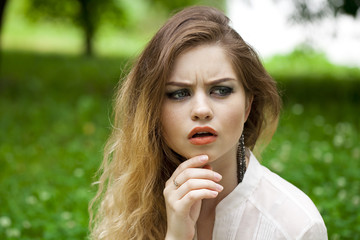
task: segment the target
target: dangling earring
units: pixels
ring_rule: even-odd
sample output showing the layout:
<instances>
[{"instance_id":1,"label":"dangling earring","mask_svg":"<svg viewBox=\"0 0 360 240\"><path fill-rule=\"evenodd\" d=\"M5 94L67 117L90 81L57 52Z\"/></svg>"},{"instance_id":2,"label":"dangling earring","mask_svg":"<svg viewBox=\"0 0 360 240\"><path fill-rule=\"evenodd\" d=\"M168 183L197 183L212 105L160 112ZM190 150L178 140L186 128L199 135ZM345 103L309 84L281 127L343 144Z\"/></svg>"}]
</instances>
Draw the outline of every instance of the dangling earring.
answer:
<instances>
[{"instance_id":1,"label":"dangling earring","mask_svg":"<svg viewBox=\"0 0 360 240\"><path fill-rule=\"evenodd\" d=\"M237 175L238 183L241 183L245 174L246 169L245 152L244 136L243 132L240 138L237 150Z\"/></svg>"}]
</instances>

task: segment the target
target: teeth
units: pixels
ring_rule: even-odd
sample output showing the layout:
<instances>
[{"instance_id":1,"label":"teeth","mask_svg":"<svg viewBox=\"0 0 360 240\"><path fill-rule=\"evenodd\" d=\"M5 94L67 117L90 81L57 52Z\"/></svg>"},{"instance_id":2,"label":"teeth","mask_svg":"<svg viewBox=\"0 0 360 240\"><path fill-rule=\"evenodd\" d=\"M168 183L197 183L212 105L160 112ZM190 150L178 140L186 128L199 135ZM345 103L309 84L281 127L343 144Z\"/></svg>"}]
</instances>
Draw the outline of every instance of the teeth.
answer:
<instances>
[{"instance_id":1,"label":"teeth","mask_svg":"<svg viewBox=\"0 0 360 240\"><path fill-rule=\"evenodd\" d=\"M207 134L209 132L197 132L197 134Z\"/></svg>"}]
</instances>

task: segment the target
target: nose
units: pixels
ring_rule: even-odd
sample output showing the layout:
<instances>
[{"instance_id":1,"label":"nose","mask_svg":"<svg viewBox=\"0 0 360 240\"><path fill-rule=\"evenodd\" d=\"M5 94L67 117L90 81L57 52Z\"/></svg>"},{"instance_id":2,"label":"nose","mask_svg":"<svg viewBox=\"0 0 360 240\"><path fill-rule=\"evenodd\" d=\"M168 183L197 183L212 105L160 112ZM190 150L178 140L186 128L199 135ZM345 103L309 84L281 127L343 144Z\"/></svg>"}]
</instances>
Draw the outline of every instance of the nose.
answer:
<instances>
[{"instance_id":1,"label":"nose","mask_svg":"<svg viewBox=\"0 0 360 240\"><path fill-rule=\"evenodd\" d=\"M194 96L193 100L193 105L191 113L191 118L193 121L200 120L211 120L213 117L213 112L211 104L207 98L206 96L199 94L198 96Z\"/></svg>"}]
</instances>

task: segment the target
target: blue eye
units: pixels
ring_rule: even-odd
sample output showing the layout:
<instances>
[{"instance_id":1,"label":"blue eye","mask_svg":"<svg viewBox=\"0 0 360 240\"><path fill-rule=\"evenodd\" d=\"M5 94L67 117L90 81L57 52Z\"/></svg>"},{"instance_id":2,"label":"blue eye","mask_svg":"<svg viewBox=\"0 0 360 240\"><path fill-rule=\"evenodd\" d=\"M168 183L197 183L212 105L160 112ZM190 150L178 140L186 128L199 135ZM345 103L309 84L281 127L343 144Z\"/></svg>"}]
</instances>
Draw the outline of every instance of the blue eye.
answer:
<instances>
[{"instance_id":1,"label":"blue eye","mask_svg":"<svg viewBox=\"0 0 360 240\"><path fill-rule=\"evenodd\" d=\"M218 96L222 97L230 95L233 91L234 90L230 87L221 86L217 86L213 88L212 87L210 94L214 94Z\"/></svg>"},{"instance_id":2,"label":"blue eye","mask_svg":"<svg viewBox=\"0 0 360 240\"><path fill-rule=\"evenodd\" d=\"M181 90L177 90L172 92L166 93L167 97L170 99L177 100L181 100L185 98L190 96L190 91L187 89L179 89Z\"/></svg>"}]
</instances>

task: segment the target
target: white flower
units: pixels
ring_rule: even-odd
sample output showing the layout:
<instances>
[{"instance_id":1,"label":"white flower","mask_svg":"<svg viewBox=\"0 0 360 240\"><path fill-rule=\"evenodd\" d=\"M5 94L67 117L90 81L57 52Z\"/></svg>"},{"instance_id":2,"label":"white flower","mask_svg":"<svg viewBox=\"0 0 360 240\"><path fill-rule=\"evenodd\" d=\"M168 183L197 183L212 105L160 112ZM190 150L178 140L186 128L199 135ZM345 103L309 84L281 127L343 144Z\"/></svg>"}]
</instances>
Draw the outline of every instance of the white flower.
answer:
<instances>
[{"instance_id":1,"label":"white flower","mask_svg":"<svg viewBox=\"0 0 360 240\"><path fill-rule=\"evenodd\" d=\"M9 228L11 229L7 229L6 232L6 236L10 238L16 238L20 237L20 233L21 234L19 229L13 228Z\"/></svg>"},{"instance_id":2,"label":"white flower","mask_svg":"<svg viewBox=\"0 0 360 240\"><path fill-rule=\"evenodd\" d=\"M31 195L27 197L25 201L30 205L33 205L37 203L37 198L35 196Z\"/></svg>"},{"instance_id":3,"label":"white flower","mask_svg":"<svg viewBox=\"0 0 360 240\"><path fill-rule=\"evenodd\" d=\"M80 178L84 175L84 170L81 168L76 168L73 173L75 177Z\"/></svg>"},{"instance_id":4,"label":"white flower","mask_svg":"<svg viewBox=\"0 0 360 240\"><path fill-rule=\"evenodd\" d=\"M304 109L303 105L299 104L295 104L292 106L292 110L293 114L297 115L301 115L303 113Z\"/></svg>"},{"instance_id":5,"label":"white flower","mask_svg":"<svg viewBox=\"0 0 360 240\"><path fill-rule=\"evenodd\" d=\"M344 177L339 177L337 180L337 185L340 187L345 187L346 183L346 178Z\"/></svg>"},{"instance_id":6,"label":"white flower","mask_svg":"<svg viewBox=\"0 0 360 240\"><path fill-rule=\"evenodd\" d=\"M1 218L0 216L0 226L4 228L6 228L10 226L11 224L11 220L10 218L6 216L2 216Z\"/></svg>"},{"instance_id":7,"label":"white flower","mask_svg":"<svg viewBox=\"0 0 360 240\"><path fill-rule=\"evenodd\" d=\"M51 196L49 192L45 191L41 191L43 192L40 192L39 197L42 201L46 201L50 199Z\"/></svg>"},{"instance_id":8,"label":"white flower","mask_svg":"<svg viewBox=\"0 0 360 240\"><path fill-rule=\"evenodd\" d=\"M68 220L71 219L72 216L70 212L63 212L62 214L61 212L61 216L64 220Z\"/></svg>"}]
</instances>

